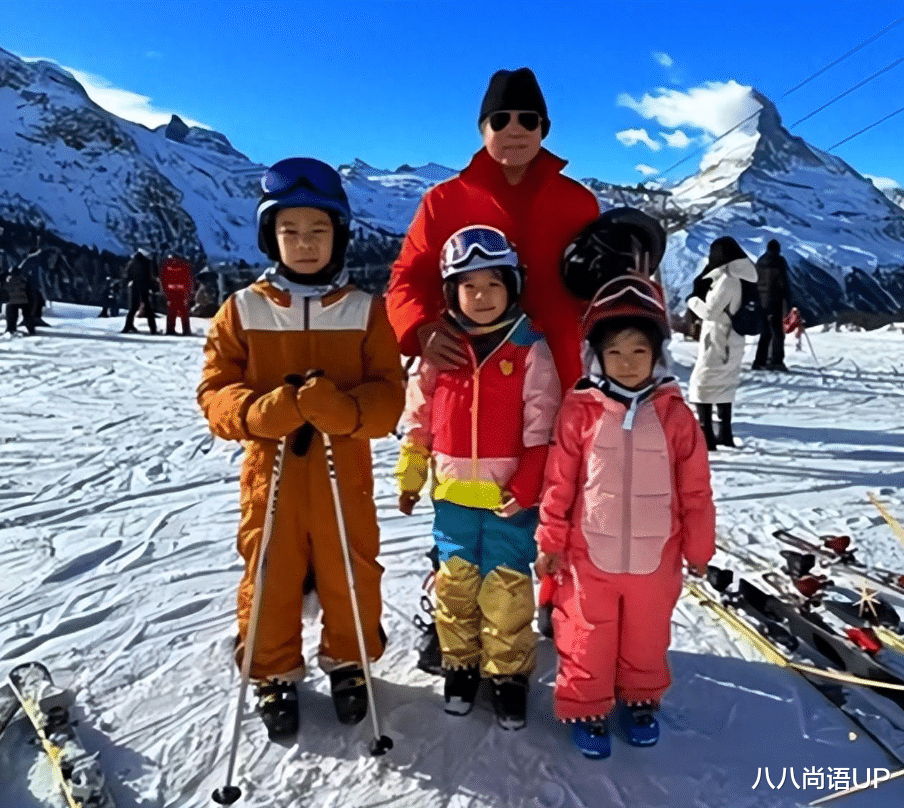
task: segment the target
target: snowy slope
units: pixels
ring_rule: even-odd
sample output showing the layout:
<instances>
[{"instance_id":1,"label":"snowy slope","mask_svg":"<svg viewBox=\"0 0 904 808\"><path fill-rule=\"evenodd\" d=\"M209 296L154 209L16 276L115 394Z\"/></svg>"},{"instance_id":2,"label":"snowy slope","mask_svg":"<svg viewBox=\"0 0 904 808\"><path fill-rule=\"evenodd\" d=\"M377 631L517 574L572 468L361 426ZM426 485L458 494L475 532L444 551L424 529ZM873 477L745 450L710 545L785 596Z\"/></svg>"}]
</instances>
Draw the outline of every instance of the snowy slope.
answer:
<instances>
[{"instance_id":1,"label":"snowy slope","mask_svg":"<svg viewBox=\"0 0 904 808\"><path fill-rule=\"evenodd\" d=\"M218 441L211 447L194 401L205 321L195 319L196 338L121 335L122 320L96 320L96 310L55 304L39 337L0 340L5 415L0 424L0 673L25 660L42 659L62 682L78 690L80 731L88 747L99 751L115 797L122 808L201 808L223 782L238 678L230 660L235 589L241 570L233 544L238 515L239 446ZM302 726L296 745L269 745L255 715L243 720L238 775L245 807L350 806L576 808L587 806L750 808L792 806L832 792L833 785L771 788L757 778L767 766L774 784L786 768L801 782L805 768L853 770L862 782L868 769L899 766L796 675L762 662L685 599L674 616L674 685L663 704L663 741L655 749L635 750L618 735L609 761L587 762L571 747L566 729L551 719L552 647L542 640L526 731L509 734L496 727L486 701L465 720L444 715L439 680L415 670L413 625L430 535L430 508L420 504L411 518L397 513L390 474L398 444L389 438L374 443L377 503L383 538L386 655L374 666L380 715L396 746L384 759L369 758L370 723L347 729L335 723L325 678L314 666L302 690ZM779 526L805 533L850 533L878 564L904 570L904 552L865 497L879 491L895 513L904 514L901 412L904 333L883 331L868 333L810 333L822 370L808 353L788 352L795 375L745 375L738 400L736 432L744 447L712 457L721 541L754 564L779 557L771 531ZM58 806L41 752L26 743L30 729L19 719L0 737L0 808ZM904 783L898 781L838 803L853 808L884 808L904 801ZM697 344L681 341L672 347L677 374L685 383ZM904 750L904 732L885 725L885 733ZM306 651L312 660L317 645L308 619ZM745 566L733 556L719 556L719 563Z\"/></svg>"}]
</instances>

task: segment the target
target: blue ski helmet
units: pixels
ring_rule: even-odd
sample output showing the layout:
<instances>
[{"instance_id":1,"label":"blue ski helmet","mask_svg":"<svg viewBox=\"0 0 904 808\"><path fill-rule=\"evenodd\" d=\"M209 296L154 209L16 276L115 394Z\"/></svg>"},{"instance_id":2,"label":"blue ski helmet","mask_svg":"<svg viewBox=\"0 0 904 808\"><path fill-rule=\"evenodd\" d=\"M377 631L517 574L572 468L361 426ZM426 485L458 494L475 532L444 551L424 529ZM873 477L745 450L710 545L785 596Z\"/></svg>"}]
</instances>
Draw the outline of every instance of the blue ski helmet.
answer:
<instances>
[{"instance_id":1,"label":"blue ski helmet","mask_svg":"<svg viewBox=\"0 0 904 808\"><path fill-rule=\"evenodd\" d=\"M280 161L270 167L261 179L262 196L257 206L258 244L262 252L273 260L281 260L275 232L275 218L279 210L295 207L310 207L323 210L329 214L334 226L333 250L330 265L337 271L343 264L350 237L351 210L340 175L329 165L313 158L289 158Z\"/></svg>"}]
</instances>

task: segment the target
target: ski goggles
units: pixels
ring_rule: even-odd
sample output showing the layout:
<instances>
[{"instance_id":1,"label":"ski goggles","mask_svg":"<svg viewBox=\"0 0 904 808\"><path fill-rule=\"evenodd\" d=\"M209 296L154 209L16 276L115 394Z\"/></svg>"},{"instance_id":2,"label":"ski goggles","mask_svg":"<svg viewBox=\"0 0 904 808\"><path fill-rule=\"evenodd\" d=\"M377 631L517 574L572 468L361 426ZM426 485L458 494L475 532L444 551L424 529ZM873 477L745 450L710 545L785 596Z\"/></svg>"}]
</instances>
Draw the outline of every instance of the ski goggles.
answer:
<instances>
[{"instance_id":1,"label":"ski goggles","mask_svg":"<svg viewBox=\"0 0 904 808\"><path fill-rule=\"evenodd\" d=\"M490 128L495 132L501 131L507 127L512 119L513 115L515 115L520 126L529 131L535 131L540 125L541 117L539 113L531 111L523 111L515 113L508 111L493 112L489 117Z\"/></svg>"},{"instance_id":2,"label":"ski goggles","mask_svg":"<svg viewBox=\"0 0 904 808\"><path fill-rule=\"evenodd\" d=\"M518 266L518 257L503 233L492 228L485 227L473 228L464 229L452 235L444 246L442 264L445 270L444 274L469 266L478 257L494 264L514 267Z\"/></svg>"},{"instance_id":3,"label":"ski goggles","mask_svg":"<svg viewBox=\"0 0 904 808\"><path fill-rule=\"evenodd\" d=\"M265 198L278 199L302 188L318 193L338 196L343 193L341 182L333 169L321 161L311 158L288 158L277 163L267 170L261 180L261 187Z\"/></svg>"}]
</instances>

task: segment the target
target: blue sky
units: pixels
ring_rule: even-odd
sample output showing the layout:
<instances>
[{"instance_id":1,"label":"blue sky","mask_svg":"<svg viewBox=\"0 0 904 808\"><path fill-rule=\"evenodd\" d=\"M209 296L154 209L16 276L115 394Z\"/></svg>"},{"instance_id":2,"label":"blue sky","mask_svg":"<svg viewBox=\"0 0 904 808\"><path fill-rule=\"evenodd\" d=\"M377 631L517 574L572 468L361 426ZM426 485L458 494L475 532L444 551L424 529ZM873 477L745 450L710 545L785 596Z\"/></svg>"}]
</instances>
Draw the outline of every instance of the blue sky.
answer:
<instances>
[{"instance_id":1,"label":"blue sky","mask_svg":"<svg viewBox=\"0 0 904 808\"><path fill-rule=\"evenodd\" d=\"M0 47L27 58L45 57L75 71L98 103L124 116L155 126L173 113L220 131L253 160L267 164L289 155L312 155L335 165L358 158L383 169L432 162L461 168L480 145L475 118L489 78L496 69L530 65L537 74L548 103L553 128L544 145L570 161L568 174L631 185L668 168L742 118L744 87L753 86L774 100L786 127L904 56L904 21L785 98L786 91L904 15L901 0L740 0L731 3L682 0L434 2L403 0L344 2L340 0L205 0L112 2L108 0L3 0L0 4ZM791 131L824 150L901 107L904 102L904 60ZM904 184L903 112L832 151L862 173ZM696 170L700 154L668 173L675 180Z\"/></svg>"}]
</instances>

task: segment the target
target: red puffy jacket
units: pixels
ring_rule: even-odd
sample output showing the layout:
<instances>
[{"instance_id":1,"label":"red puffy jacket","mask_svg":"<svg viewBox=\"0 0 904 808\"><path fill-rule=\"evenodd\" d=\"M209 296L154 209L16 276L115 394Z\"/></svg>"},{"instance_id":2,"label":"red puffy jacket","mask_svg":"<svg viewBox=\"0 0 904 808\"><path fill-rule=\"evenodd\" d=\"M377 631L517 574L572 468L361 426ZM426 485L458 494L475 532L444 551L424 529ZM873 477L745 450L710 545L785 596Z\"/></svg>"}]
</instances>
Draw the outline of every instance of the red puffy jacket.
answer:
<instances>
[{"instance_id":1,"label":"red puffy jacket","mask_svg":"<svg viewBox=\"0 0 904 808\"><path fill-rule=\"evenodd\" d=\"M411 356L421 354L416 330L437 319L444 306L439 262L442 245L455 231L469 225L488 225L502 230L513 244L526 270L526 282L521 298L521 307L547 339L564 390L570 388L581 374L580 352L582 304L565 289L559 271L562 254L574 236L600 213L597 199L589 189L560 174L566 162L542 148L519 184L509 185L499 164L482 148L460 174L428 190L408 231L401 253L394 265L387 293L387 312L403 353Z\"/></svg>"},{"instance_id":2,"label":"red puffy jacket","mask_svg":"<svg viewBox=\"0 0 904 808\"><path fill-rule=\"evenodd\" d=\"M193 278L191 264L185 259L177 257L169 257L165 260L159 275L160 283L163 292L167 299L180 300L186 300L190 298L193 292Z\"/></svg>"}]
</instances>

